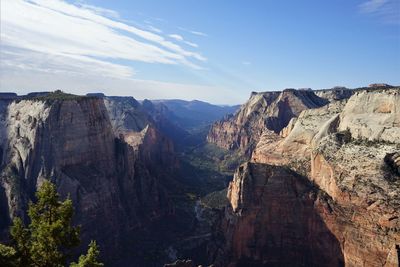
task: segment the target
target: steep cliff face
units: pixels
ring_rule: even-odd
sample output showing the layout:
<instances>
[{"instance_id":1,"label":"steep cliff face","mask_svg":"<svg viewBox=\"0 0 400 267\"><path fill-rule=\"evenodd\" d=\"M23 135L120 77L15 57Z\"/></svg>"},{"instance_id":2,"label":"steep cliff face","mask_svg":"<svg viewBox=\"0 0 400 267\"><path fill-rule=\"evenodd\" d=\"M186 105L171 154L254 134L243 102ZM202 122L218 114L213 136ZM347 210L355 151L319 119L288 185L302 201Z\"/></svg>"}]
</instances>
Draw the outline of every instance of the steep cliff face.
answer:
<instances>
[{"instance_id":1,"label":"steep cliff face","mask_svg":"<svg viewBox=\"0 0 400 267\"><path fill-rule=\"evenodd\" d=\"M225 260L234 254L232 266L241 266L242 259L258 262L262 266L269 266L270 261L282 262L284 266L341 266L399 266L400 224L400 180L398 174L398 154L400 150L399 97L400 93L399 89L387 89L383 90L360 90L354 93L349 100L335 101L321 108L305 110L278 135L263 135L252 155L252 163L240 167L229 189L228 197L232 207L227 209L221 228L228 243L216 254ZM277 242L276 232L299 237L304 250L310 249L317 254L306 254L307 263L290 255L292 248L283 251L290 256L276 261L276 253L270 254L274 249L284 247L292 243ZM304 248L304 244L318 244L313 235L314 231L319 233L319 241L327 238L323 243L332 245L329 249L320 247ZM282 229L275 227L259 227L272 225L276 218L280 218L285 226L286 218L292 218L295 222ZM317 230L304 231L318 225ZM269 212L268 217L258 213ZM331 258L335 255L342 255L338 258ZM310 189L311 183L317 187ZM299 174L307 179L300 179ZM298 184L304 185L300 190ZM287 182L291 186L283 186Z\"/></svg>"},{"instance_id":2,"label":"steep cliff face","mask_svg":"<svg viewBox=\"0 0 400 267\"><path fill-rule=\"evenodd\" d=\"M44 179L50 179L56 182L59 191L63 197L70 196L74 202L76 213L75 222L82 225L83 240L96 239L104 246L108 260L117 256L119 241L134 230L145 226L148 222L172 212L170 203L157 178L157 170L151 166L171 166L167 153L173 153L173 148L169 141L161 136L151 124L145 125L146 114L119 114L118 105L122 104L114 100L90 97L77 97L72 99L40 99L15 101L8 103L5 113L1 135L2 160L1 165L1 186L8 204L6 208L8 216L6 224L15 216L23 216L29 200L33 199L36 189Z\"/></svg>"},{"instance_id":3,"label":"steep cliff face","mask_svg":"<svg viewBox=\"0 0 400 267\"><path fill-rule=\"evenodd\" d=\"M142 161L146 163L149 169L155 169L172 168L177 164L174 152L174 146L171 139L167 137L170 135L165 126L170 124L167 118L159 118L155 111L149 109L148 106L153 104L149 101L145 101L142 105L131 97L105 97L104 102L108 111L112 125L114 136L121 139L126 143L140 155Z\"/></svg>"},{"instance_id":4,"label":"steep cliff face","mask_svg":"<svg viewBox=\"0 0 400 267\"><path fill-rule=\"evenodd\" d=\"M126 132L138 132L142 130L149 124L151 120L149 115L145 112L139 102L132 97L103 97L105 105L108 111L111 123L115 133L118 134Z\"/></svg>"},{"instance_id":5,"label":"steep cliff face","mask_svg":"<svg viewBox=\"0 0 400 267\"><path fill-rule=\"evenodd\" d=\"M343 262L343 256L341 252L339 242L331 233L316 210L315 206L329 207L328 201L318 195L318 190L314 189L309 181L284 167L255 163L246 163L238 168L228 190L228 195L231 205L226 211L225 218L221 225L228 250L221 250L215 262L220 266L341 266Z\"/></svg>"},{"instance_id":6,"label":"steep cliff face","mask_svg":"<svg viewBox=\"0 0 400 267\"><path fill-rule=\"evenodd\" d=\"M250 155L252 150L265 130L279 133L289 122L293 117L297 117L301 112L306 109L319 107L327 103L327 100L318 97L310 90L301 90L287 89L281 92L252 93L250 98L240 109L235 115L227 117L221 121L215 123L212 127L207 137L207 141L215 144L220 147L232 150L238 149Z\"/></svg>"}]
</instances>

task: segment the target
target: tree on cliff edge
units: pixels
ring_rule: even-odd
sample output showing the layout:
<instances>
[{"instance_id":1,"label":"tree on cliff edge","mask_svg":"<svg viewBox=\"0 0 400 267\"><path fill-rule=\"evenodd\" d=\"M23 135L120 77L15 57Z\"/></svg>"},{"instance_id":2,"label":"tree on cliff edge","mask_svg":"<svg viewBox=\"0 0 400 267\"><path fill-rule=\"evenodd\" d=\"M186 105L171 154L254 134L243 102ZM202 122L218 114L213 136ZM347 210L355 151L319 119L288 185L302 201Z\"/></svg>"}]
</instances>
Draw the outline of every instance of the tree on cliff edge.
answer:
<instances>
[{"instance_id":1,"label":"tree on cliff edge","mask_svg":"<svg viewBox=\"0 0 400 267\"><path fill-rule=\"evenodd\" d=\"M31 222L27 228L20 218L16 218L10 230L13 246L11 247L0 244L0 266L53 267L58 267L65 266L71 256L70 250L80 244L79 235L79 227L72 227L73 206L71 200L59 201L59 196L54 185L50 181L45 181L36 193L37 202L29 204L28 214ZM99 267L104 265L97 260L99 252L96 242L92 242L89 247L87 255L81 256L78 263L72 263L71 266L76 267Z\"/></svg>"}]
</instances>

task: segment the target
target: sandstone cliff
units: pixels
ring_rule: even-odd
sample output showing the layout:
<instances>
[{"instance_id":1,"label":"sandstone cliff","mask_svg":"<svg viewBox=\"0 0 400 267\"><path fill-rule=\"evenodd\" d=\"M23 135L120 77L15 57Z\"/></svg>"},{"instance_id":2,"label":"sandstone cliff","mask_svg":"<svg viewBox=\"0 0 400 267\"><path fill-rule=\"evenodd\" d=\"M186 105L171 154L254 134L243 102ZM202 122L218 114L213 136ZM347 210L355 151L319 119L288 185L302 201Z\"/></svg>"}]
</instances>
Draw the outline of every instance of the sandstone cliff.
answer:
<instances>
[{"instance_id":1,"label":"sandstone cliff","mask_svg":"<svg viewBox=\"0 0 400 267\"><path fill-rule=\"evenodd\" d=\"M398 173L400 144L400 127L399 120L400 92L399 88L378 90L359 90L352 95L349 100L333 101L328 105L315 109L305 110L284 129L278 134L263 134L253 153L251 162L239 167L229 187L228 195L231 205L227 209L218 229L226 243L212 246L216 262L224 266L228 264L232 266L246 266L253 263L262 266L296 266L399 266L400 224L400 178Z\"/></svg>"},{"instance_id":2,"label":"sandstone cliff","mask_svg":"<svg viewBox=\"0 0 400 267\"><path fill-rule=\"evenodd\" d=\"M215 261L218 266L341 266L343 262L343 256L341 252L339 242L326 226L315 207L328 205L323 196L318 195L318 190L312 187L311 183L304 178L284 167L257 163L246 163L238 168L228 190L228 195L231 205L225 212L225 218L220 226L224 234L225 242L224 247L229 249L220 250Z\"/></svg>"},{"instance_id":3,"label":"sandstone cliff","mask_svg":"<svg viewBox=\"0 0 400 267\"><path fill-rule=\"evenodd\" d=\"M253 93L250 98L239 110L235 115L229 116L213 125L207 137L207 141L225 149L234 150L238 149L247 154L251 154L252 150L259 140L264 131L268 130L273 132L278 133L285 127L293 117L297 117L301 112L306 109L319 107L327 103L327 101L317 96L310 90L301 90L287 89L282 92L275 92Z\"/></svg>"},{"instance_id":4,"label":"sandstone cliff","mask_svg":"<svg viewBox=\"0 0 400 267\"><path fill-rule=\"evenodd\" d=\"M2 103L0 142L1 160L1 186L0 195L8 205L2 207L2 226L4 231L14 216L24 216L28 201L33 199L36 189L44 179L50 179L56 183L58 190L63 197L70 196L75 206L75 223L82 225L82 231L84 243L89 239L97 239L105 252L103 256L109 261L113 260L115 265L119 259L117 252L122 244L121 240L125 239L137 230L146 227L148 223L171 213L171 204L159 181L160 168L165 172L173 167L173 147L171 142L160 133L145 113L141 112L133 98L114 98L80 97L76 96L60 97L45 96L32 99L24 99Z\"/></svg>"}]
</instances>

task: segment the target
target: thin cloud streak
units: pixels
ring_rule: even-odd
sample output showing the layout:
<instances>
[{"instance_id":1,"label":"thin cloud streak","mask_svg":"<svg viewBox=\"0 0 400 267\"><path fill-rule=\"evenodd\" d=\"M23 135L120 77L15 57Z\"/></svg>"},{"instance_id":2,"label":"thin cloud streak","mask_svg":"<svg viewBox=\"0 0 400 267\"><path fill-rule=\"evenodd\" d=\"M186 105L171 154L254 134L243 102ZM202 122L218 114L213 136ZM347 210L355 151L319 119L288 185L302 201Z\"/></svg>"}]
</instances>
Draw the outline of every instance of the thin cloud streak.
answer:
<instances>
[{"instance_id":1,"label":"thin cloud streak","mask_svg":"<svg viewBox=\"0 0 400 267\"><path fill-rule=\"evenodd\" d=\"M177 34L171 34L168 36L178 41L183 41L184 40L182 36Z\"/></svg>"},{"instance_id":2,"label":"thin cloud streak","mask_svg":"<svg viewBox=\"0 0 400 267\"><path fill-rule=\"evenodd\" d=\"M178 29L192 34L195 35L205 37L209 36L208 35L208 34L198 31L190 30L183 27L178 27Z\"/></svg>"},{"instance_id":3,"label":"thin cloud streak","mask_svg":"<svg viewBox=\"0 0 400 267\"><path fill-rule=\"evenodd\" d=\"M198 45L195 43L187 41L180 35L176 34L169 34L171 35L167 35L171 38L184 43L188 45L193 47L198 48Z\"/></svg>"},{"instance_id":4,"label":"thin cloud streak","mask_svg":"<svg viewBox=\"0 0 400 267\"><path fill-rule=\"evenodd\" d=\"M99 15L116 19L121 19L119 13L113 10L103 8L95 6L82 3L78 3L78 6L83 8L94 12Z\"/></svg>"},{"instance_id":5,"label":"thin cloud streak","mask_svg":"<svg viewBox=\"0 0 400 267\"><path fill-rule=\"evenodd\" d=\"M396 0L370 0L363 3L358 6L360 13L370 15L378 18L385 23L392 24L400 24L400 1Z\"/></svg>"},{"instance_id":6,"label":"thin cloud streak","mask_svg":"<svg viewBox=\"0 0 400 267\"><path fill-rule=\"evenodd\" d=\"M147 25L147 27L149 30L160 34L161 32L162 34L162 30L151 25Z\"/></svg>"}]
</instances>

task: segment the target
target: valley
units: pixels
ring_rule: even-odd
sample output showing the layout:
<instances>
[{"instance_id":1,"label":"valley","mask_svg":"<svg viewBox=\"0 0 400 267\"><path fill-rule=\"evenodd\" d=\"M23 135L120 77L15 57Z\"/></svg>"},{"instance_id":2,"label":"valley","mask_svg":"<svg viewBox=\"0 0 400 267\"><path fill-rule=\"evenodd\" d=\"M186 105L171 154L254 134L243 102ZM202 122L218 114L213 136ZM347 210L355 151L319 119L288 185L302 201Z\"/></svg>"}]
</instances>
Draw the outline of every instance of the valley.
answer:
<instances>
[{"instance_id":1,"label":"valley","mask_svg":"<svg viewBox=\"0 0 400 267\"><path fill-rule=\"evenodd\" d=\"M0 93L0 219L1 241L9 242L8 228L14 218L20 217L27 221L26 211L29 201L34 200L34 193L44 180L52 180L63 198L70 197L75 209L74 224L81 225L82 243L79 252L94 238L100 246L101 258L108 266L162 266L180 259L192 260L180 266L311 266L398 266L400 254L400 191L400 88L386 85L373 85L356 89L336 88L322 90L286 89L282 91L251 93L249 100L241 106L219 106L197 101L166 100L138 101L131 97L114 97L101 94L73 95L61 91L37 93L22 96Z\"/></svg>"}]
</instances>

